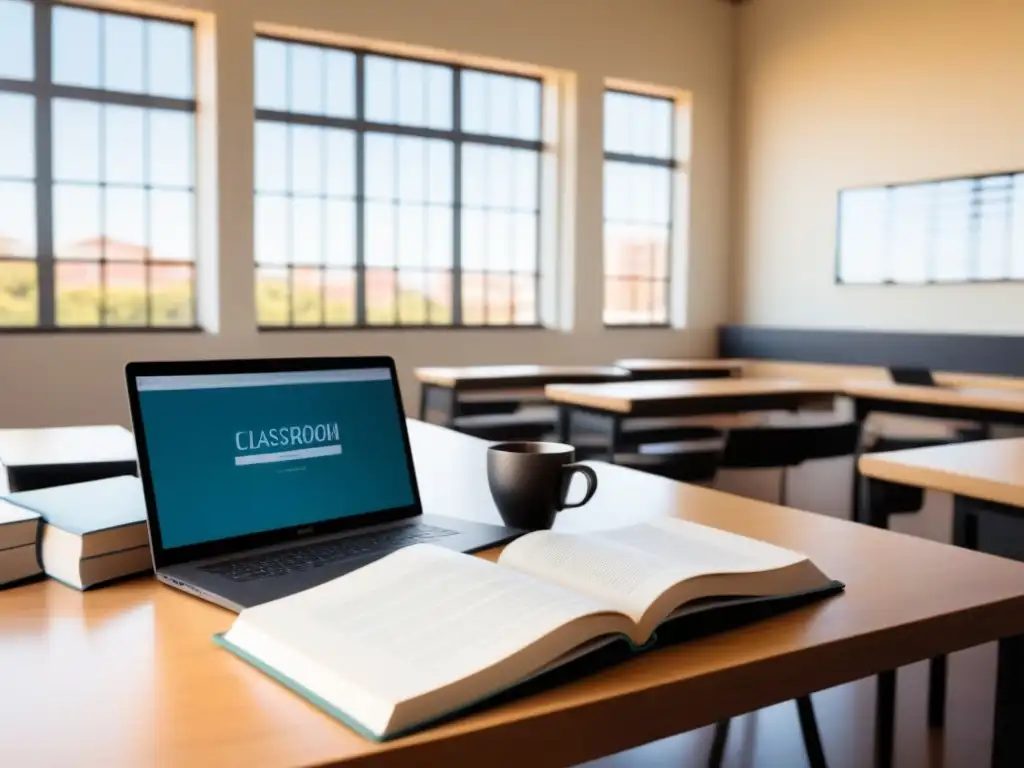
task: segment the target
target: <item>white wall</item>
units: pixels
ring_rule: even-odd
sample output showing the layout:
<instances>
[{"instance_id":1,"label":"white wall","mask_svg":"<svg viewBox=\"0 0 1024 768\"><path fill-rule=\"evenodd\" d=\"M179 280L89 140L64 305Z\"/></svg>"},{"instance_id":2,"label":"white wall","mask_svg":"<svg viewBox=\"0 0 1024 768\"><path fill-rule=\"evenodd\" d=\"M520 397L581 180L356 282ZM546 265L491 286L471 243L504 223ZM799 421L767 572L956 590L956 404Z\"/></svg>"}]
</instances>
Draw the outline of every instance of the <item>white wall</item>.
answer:
<instances>
[{"instance_id":1,"label":"white wall","mask_svg":"<svg viewBox=\"0 0 1024 768\"><path fill-rule=\"evenodd\" d=\"M1024 168L1024 3L1019 0L751 0L739 14L735 155L736 245L734 249L732 315L735 321L766 325L1008 333L1024 333L1024 285L1005 284L946 286L838 286L833 283L836 194L843 187Z\"/></svg>"},{"instance_id":2,"label":"white wall","mask_svg":"<svg viewBox=\"0 0 1024 768\"><path fill-rule=\"evenodd\" d=\"M184 0L180 3L149 2L149 9L189 6L216 26L215 99L203 107L220 125L215 171L219 176L219 224L212 240L217 247L221 325L219 334L0 334L0 427L127 421L121 366L134 359L325 355L381 353L397 357L408 408L414 407L417 390L411 372L414 366L502 362L595 363L626 355L708 355L714 352L714 328L727 315L727 218L731 67L735 11L717 0L423 0ZM578 172L569 181L576 196L575 239L575 270L573 331L504 330L284 332L260 334L255 331L252 253L252 63L253 27L259 22L416 45L531 64L576 75L576 102L567 106L578 118L578 142L570 150ZM605 330L601 323L601 99L606 76L689 90L694 100L691 254L687 295L687 330Z\"/></svg>"}]
</instances>

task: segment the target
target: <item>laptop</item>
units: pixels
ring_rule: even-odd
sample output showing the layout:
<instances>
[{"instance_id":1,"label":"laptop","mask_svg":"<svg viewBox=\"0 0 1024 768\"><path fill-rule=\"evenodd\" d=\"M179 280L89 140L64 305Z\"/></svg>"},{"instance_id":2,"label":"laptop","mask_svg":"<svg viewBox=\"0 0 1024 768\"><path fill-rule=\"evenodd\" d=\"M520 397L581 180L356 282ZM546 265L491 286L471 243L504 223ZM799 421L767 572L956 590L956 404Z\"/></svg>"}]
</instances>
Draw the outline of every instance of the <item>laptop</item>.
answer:
<instances>
[{"instance_id":1,"label":"laptop","mask_svg":"<svg viewBox=\"0 0 1024 768\"><path fill-rule=\"evenodd\" d=\"M930 370L926 368L904 367L890 367L889 370L890 377L894 383L906 385L927 386L937 386Z\"/></svg>"},{"instance_id":2,"label":"laptop","mask_svg":"<svg viewBox=\"0 0 1024 768\"><path fill-rule=\"evenodd\" d=\"M291 594L333 579L410 544L428 542L466 553L505 543L523 532L509 528L423 514L394 364L390 357L129 363L126 375L140 474L144 488L154 569L160 581L234 611Z\"/></svg>"}]
</instances>

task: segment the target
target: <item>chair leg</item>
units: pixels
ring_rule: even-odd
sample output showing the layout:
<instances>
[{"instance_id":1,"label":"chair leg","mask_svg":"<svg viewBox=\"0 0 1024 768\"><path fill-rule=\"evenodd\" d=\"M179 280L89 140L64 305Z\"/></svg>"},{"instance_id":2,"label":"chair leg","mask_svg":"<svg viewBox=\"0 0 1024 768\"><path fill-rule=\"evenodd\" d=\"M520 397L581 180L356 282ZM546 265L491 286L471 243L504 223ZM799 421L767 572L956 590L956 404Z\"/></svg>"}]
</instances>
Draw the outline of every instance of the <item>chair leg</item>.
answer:
<instances>
[{"instance_id":1,"label":"chair leg","mask_svg":"<svg viewBox=\"0 0 1024 768\"><path fill-rule=\"evenodd\" d=\"M876 719L875 726L875 768L892 768L894 756L896 680L896 670L890 670L877 675L877 684Z\"/></svg>"},{"instance_id":2,"label":"chair leg","mask_svg":"<svg viewBox=\"0 0 1024 768\"><path fill-rule=\"evenodd\" d=\"M803 696L796 699L799 721L806 751L811 768L828 768L810 696Z\"/></svg>"},{"instance_id":3,"label":"chair leg","mask_svg":"<svg viewBox=\"0 0 1024 768\"><path fill-rule=\"evenodd\" d=\"M708 762L708 768L720 768L723 760L731 719L726 719L716 723L714 735Z\"/></svg>"},{"instance_id":4,"label":"chair leg","mask_svg":"<svg viewBox=\"0 0 1024 768\"><path fill-rule=\"evenodd\" d=\"M928 713L928 721L929 727L939 729L944 728L944 721L946 697L947 669L947 656L939 656L931 659L929 666Z\"/></svg>"}]
</instances>

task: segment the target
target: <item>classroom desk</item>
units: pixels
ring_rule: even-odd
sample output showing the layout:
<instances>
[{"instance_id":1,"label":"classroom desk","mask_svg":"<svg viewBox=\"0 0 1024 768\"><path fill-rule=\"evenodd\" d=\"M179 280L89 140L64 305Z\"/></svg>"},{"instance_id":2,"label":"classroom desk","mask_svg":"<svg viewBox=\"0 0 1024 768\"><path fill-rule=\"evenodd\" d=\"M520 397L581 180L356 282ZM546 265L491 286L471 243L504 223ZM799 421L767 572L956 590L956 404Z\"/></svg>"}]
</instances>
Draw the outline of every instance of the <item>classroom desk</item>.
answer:
<instances>
[{"instance_id":1,"label":"classroom desk","mask_svg":"<svg viewBox=\"0 0 1024 768\"><path fill-rule=\"evenodd\" d=\"M743 361L727 359L649 359L639 358L615 360L613 365L629 371L633 380L671 379L676 380L687 379L726 378L739 375L743 372Z\"/></svg>"},{"instance_id":2,"label":"classroom desk","mask_svg":"<svg viewBox=\"0 0 1024 768\"><path fill-rule=\"evenodd\" d=\"M559 382L602 382L628 378L630 373L624 369L605 366L494 365L462 367L422 367L414 370L420 385L419 419L426 421L429 413L438 413L442 423L449 426L460 414L460 402L468 394L501 394L517 399L536 397L542 398L544 385Z\"/></svg>"},{"instance_id":3,"label":"classroom desk","mask_svg":"<svg viewBox=\"0 0 1024 768\"><path fill-rule=\"evenodd\" d=\"M385 744L370 743L213 643L210 636L229 627L233 614L143 577L82 594L49 580L0 593L0 656L3 660L3 684L0 688L0 765L24 767L67 765L199 767L211 765L284 766L409 766L432 765L549 766L573 764L927 658L999 639L1000 645L993 765L1005 768L1024 765L1024 737L1019 726L1024 693L1024 564L672 481L597 462L600 487L591 504L558 515L557 529L581 531L625 525L642 516L675 515L804 551L830 575L847 583L846 594L751 626L647 654L596 675ZM496 521L486 482L486 442L412 421L413 450L426 511Z\"/></svg>"},{"instance_id":4,"label":"classroom desk","mask_svg":"<svg viewBox=\"0 0 1024 768\"><path fill-rule=\"evenodd\" d=\"M833 388L803 382L769 379L728 378L730 379L619 382L600 384L556 384L545 387L546 397L559 407L559 439L570 443L575 430L582 429L602 435L606 441L607 455L610 460L623 447L624 423L635 418L694 416L780 410L790 410L833 398Z\"/></svg>"},{"instance_id":5,"label":"classroom desk","mask_svg":"<svg viewBox=\"0 0 1024 768\"><path fill-rule=\"evenodd\" d=\"M853 400L856 419L862 423L873 413L888 413L949 420L976 422L986 426L993 424L1024 425L1024 392L1005 389L982 389L901 385L889 382L853 381L843 384L844 393ZM855 516L864 515L860 463L855 465L852 491L852 509Z\"/></svg>"}]
</instances>

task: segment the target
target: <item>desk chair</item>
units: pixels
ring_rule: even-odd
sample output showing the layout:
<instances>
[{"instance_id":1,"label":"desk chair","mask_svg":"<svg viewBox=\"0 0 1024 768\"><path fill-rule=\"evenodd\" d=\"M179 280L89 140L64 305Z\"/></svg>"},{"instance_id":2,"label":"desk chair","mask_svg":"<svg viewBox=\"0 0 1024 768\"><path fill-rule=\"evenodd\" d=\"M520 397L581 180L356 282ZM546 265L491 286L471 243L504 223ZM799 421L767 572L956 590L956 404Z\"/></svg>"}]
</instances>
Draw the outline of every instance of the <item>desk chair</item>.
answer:
<instances>
[{"instance_id":1,"label":"desk chair","mask_svg":"<svg viewBox=\"0 0 1024 768\"><path fill-rule=\"evenodd\" d=\"M801 423L799 414L793 423L734 429L729 431L719 466L723 468L768 468L781 469L778 503L785 505L788 499L787 484L788 470L810 460L842 457L856 454L860 438L860 425L855 422L837 422L833 419L815 419ZM823 768L827 765L810 695L795 699L802 734L809 762L812 768ZM709 761L711 768L721 766L730 720L717 723Z\"/></svg>"}]
</instances>

